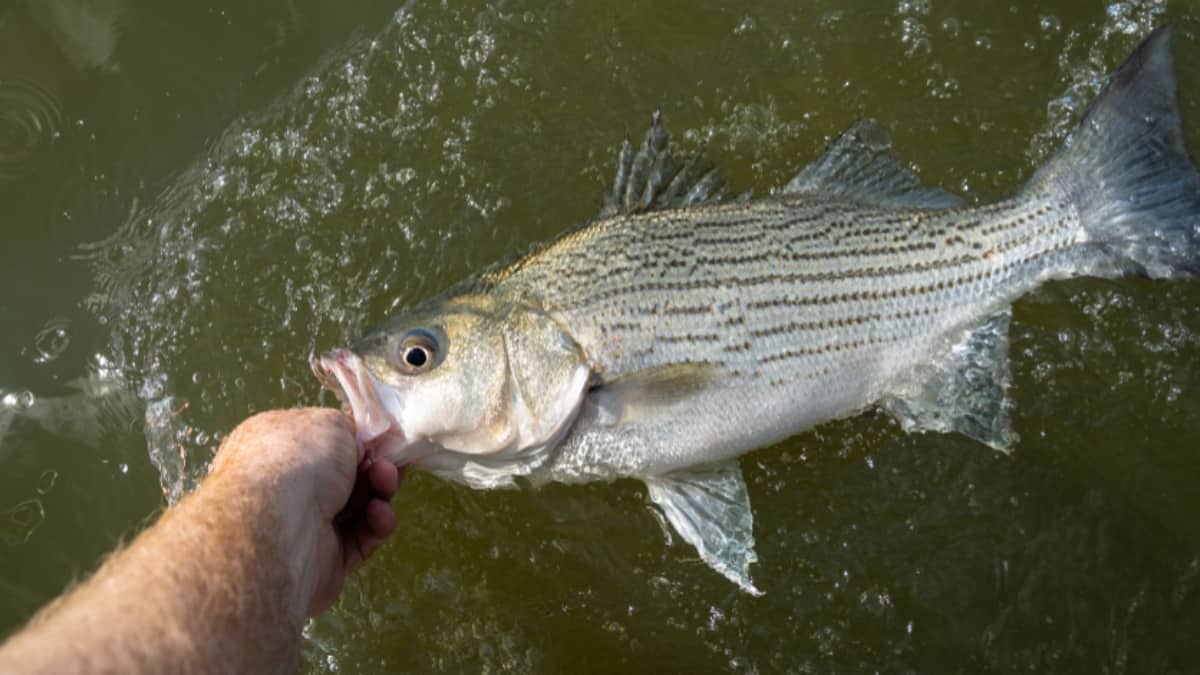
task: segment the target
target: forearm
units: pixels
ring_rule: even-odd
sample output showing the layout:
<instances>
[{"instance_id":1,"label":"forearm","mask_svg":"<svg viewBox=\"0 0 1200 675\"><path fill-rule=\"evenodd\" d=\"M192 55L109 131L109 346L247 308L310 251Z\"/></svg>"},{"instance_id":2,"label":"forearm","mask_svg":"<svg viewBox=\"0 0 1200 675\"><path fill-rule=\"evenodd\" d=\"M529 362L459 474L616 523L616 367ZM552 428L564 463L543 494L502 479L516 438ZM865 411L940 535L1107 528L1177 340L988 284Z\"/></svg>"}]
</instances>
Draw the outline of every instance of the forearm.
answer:
<instances>
[{"instance_id":1,"label":"forearm","mask_svg":"<svg viewBox=\"0 0 1200 675\"><path fill-rule=\"evenodd\" d=\"M211 476L197 492L169 510L156 524L104 564L92 578L35 617L28 628L0 650L0 673L75 672L270 672L295 670L305 608L283 552L281 514L271 513L271 503L234 476Z\"/></svg>"}]
</instances>

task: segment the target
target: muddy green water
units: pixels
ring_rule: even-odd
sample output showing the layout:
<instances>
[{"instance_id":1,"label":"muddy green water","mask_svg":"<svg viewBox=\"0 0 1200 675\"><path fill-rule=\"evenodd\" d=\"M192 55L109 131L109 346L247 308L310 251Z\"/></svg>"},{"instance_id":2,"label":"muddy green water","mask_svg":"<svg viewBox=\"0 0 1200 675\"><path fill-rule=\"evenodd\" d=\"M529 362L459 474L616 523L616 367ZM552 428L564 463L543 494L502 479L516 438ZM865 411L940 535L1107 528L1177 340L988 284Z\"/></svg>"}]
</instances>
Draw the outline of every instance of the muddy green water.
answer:
<instances>
[{"instance_id":1,"label":"muddy green water","mask_svg":"<svg viewBox=\"0 0 1200 675\"><path fill-rule=\"evenodd\" d=\"M657 106L683 146L706 145L740 191L778 187L856 117L872 116L894 132L897 149L929 181L981 202L1013 191L1056 146L1110 69L1156 24L1174 22L1182 108L1191 148L1200 152L1200 5L1187 2L771 1L734 8L721 3L456 3L292 0L195 2L31 0L0 3L0 633L8 633L201 476L221 435L254 410L324 402L305 360L483 265L593 215L623 134L639 134ZM309 672L978 672L1183 673L1200 669L1200 283L1084 280L1051 285L1018 303L1012 339L1017 450L1006 458L960 436L906 436L882 415L870 413L824 426L742 458L756 515L759 599L742 594L665 535L637 482L485 493L414 475L395 500L401 530L332 612L308 626L303 669Z\"/></svg>"}]
</instances>

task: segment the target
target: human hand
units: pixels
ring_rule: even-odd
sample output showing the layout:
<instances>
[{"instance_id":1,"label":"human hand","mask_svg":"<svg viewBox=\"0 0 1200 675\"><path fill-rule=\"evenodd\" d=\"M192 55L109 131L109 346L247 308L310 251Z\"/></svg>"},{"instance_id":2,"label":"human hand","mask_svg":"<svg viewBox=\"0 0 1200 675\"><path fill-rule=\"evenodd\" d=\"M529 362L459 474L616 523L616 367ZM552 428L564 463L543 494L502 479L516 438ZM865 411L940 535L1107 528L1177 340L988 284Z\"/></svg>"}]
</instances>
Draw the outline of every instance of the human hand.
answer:
<instances>
[{"instance_id":1,"label":"human hand","mask_svg":"<svg viewBox=\"0 0 1200 675\"><path fill-rule=\"evenodd\" d=\"M293 606L312 617L328 608L339 596L346 577L374 553L394 530L398 519L388 503L397 490L401 472L389 461L373 461L355 441L353 426L345 414L325 407L263 412L248 419L234 429L218 451L208 480L226 482L262 495L278 523L279 543L292 569L297 592Z\"/></svg>"}]
</instances>

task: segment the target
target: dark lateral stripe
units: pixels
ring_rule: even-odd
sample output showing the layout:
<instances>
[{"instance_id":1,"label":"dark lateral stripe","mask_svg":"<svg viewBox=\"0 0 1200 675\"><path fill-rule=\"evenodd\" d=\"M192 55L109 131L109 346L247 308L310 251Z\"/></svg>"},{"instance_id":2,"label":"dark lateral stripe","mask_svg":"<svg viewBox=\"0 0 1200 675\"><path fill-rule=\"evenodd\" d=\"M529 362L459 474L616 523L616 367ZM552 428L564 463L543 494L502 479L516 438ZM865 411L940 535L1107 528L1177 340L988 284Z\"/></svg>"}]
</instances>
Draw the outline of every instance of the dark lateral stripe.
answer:
<instances>
[{"instance_id":1,"label":"dark lateral stripe","mask_svg":"<svg viewBox=\"0 0 1200 675\"><path fill-rule=\"evenodd\" d=\"M700 231L713 229L722 230L741 228L754 225L760 221L762 217L755 215L750 215L726 218L719 215L705 218L705 214L700 214L700 219L686 218L674 218L661 221L650 219L638 226L646 230L652 240L668 240L691 236Z\"/></svg>"},{"instance_id":2,"label":"dark lateral stripe","mask_svg":"<svg viewBox=\"0 0 1200 675\"><path fill-rule=\"evenodd\" d=\"M696 304L681 306L673 306L663 307L661 302L657 302L647 305L638 305L630 309L634 314L641 316L693 316L709 314L713 313L715 310L713 306L708 304Z\"/></svg>"},{"instance_id":3,"label":"dark lateral stripe","mask_svg":"<svg viewBox=\"0 0 1200 675\"><path fill-rule=\"evenodd\" d=\"M696 231L700 231L708 229L720 229L739 228L745 226L755 225L761 221L761 216L756 215L742 215L728 218L718 217L711 219L703 219L696 221L686 220L678 222L687 228Z\"/></svg>"},{"instance_id":4,"label":"dark lateral stripe","mask_svg":"<svg viewBox=\"0 0 1200 675\"><path fill-rule=\"evenodd\" d=\"M693 305L667 307L662 310L662 314L666 316L688 316L710 314L715 310L711 304L695 304Z\"/></svg>"},{"instance_id":5,"label":"dark lateral stripe","mask_svg":"<svg viewBox=\"0 0 1200 675\"><path fill-rule=\"evenodd\" d=\"M753 310L769 308L815 306L854 302L885 300L900 297L915 297L971 283L978 283L989 277L1005 277L1014 268L1030 265L1051 254L1061 252L1056 248L1037 252L1027 257L1009 261L996 268L983 269L947 280L940 280L919 286L902 286L890 289L870 291L854 291L822 295L795 297L783 297L749 302L744 305L745 310Z\"/></svg>"},{"instance_id":6,"label":"dark lateral stripe","mask_svg":"<svg viewBox=\"0 0 1200 675\"><path fill-rule=\"evenodd\" d=\"M943 309L935 304L923 308L907 309L886 314L873 313L808 321L791 321L749 331L748 335L752 338L763 338L809 331L819 331L843 328L865 324L869 322L895 323L932 315ZM747 348L751 344L747 342Z\"/></svg>"},{"instance_id":7,"label":"dark lateral stripe","mask_svg":"<svg viewBox=\"0 0 1200 675\"><path fill-rule=\"evenodd\" d=\"M604 290L582 299L581 304L587 305L627 295L657 292L671 292L705 290L733 287L744 288L777 283L795 284L837 281L852 279L875 278L925 272L955 267L978 260L979 256L966 254L944 260L918 261L892 267L871 267L849 270L811 273L805 272L777 272L742 278L733 277L717 279L708 278L676 280L649 280Z\"/></svg>"},{"instance_id":8,"label":"dark lateral stripe","mask_svg":"<svg viewBox=\"0 0 1200 675\"><path fill-rule=\"evenodd\" d=\"M810 347L796 347L761 357L757 360L759 364L765 365L770 363L819 355L833 352L854 350L877 342L872 339L863 339L843 342L830 342Z\"/></svg>"},{"instance_id":9,"label":"dark lateral stripe","mask_svg":"<svg viewBox=\"0 0 1200 675\"><path fill-rule=\"evenodd\" d=\"M804 331L826 330L832 328L840 328L863 324L869 321L881 320L882 316L878 314L869 314L832 319L827 319L807 321L791 321L785 324L779 324L749 331L750 337L761 338Z\"/></svg>"},{"instance_id":10,"label":"dark lateral stripe","mask_svg":"<svg viewBox=\"0 0 1200 675\"><path fill-rule=\"evenodd\" d=\"M901 297L915 297L957 286L966 283L979 281L991 271L981 270L973 274L948 280L941 280L918 286L902 286L885 290L859 291L799 297L779 297L768 300L752 301L745 305L746 310L754 310L770 308L816 306L891 299Z\"/></svg>"},{"instance_id":11,"label":"dark lateral stripe","mask_svg":"<svg viewBox=\"0 0 1200 675\"><path fill-rule=\"evenodd\" d=\"M640 323L628 322L616 322L609 324L600 324L600 328L602 332L623 332L640 331L644 329L645 325Z\"/></svg>"},{"instance_id":12,"label":"dark lateral stripe","mask_svg":"<svg viewBox=\"0 0 1200 675\"><path fill-rule=\"evenodd\" d=\"M804 262L884 255L894 255L935 249L938 245L931 240L904 245L894 245L883 247L800 253L785 250L775 251L764 251L742 255L706 256L702 255L695 258L695 264L715 266L734 266L775 261ZM739 243L736 239L728 243Z\"/></svg>"},{"instance_id":13,"label":"dark lateral stripe","mask_svg":"<svg viewBox=\"0 0 1200 675\"><path fill-rule=\"evenodd\" d=\"M700 238L695 239L694 243L697 247L706 246L739 245L764 240L770 235L767 231L760 230L750 232L729 234L728 236L719 236ZM702 262L703 258L697 261Z\"/></svg>"},{"instance_id":14,"label":"dark lateral stripe","mask_svg":"<svg viewBox=\"0 0 1200 675\"><path fill-rule=\"evenodd\" d=\"M784 231L819 222L825 219L826 215L819 211L808 211L797 213L789 213L777 220L764 220L761 226L765 231L774 232Z\"/></svg>"},{"instance_id":15,"label":"dark lateral stripe","mask_svg":"<svg viewBox=\"0 0 1200 675\"><path fill-rule=\"evenodd\" d=\"M810 253L798 253L786 252L779 254L782 258L793 261L837 260L835 259L884 255L898 255L906 253L935 250L938 245L934 240L923 240L905 244L895 244L870 248L847 248L840 250L834 250L818 251Z\"/></svg>"},{"instance_id":16,"label":"dark lateral stripe","mask_svg":"<svg viewBox=\"0 0 1200 675\"><path fill-rule=\"evenodd\" d=\"M780 212L781 219L775 221L771 216L758 213L743 217L727 219L675 220L662 223L646 222L648 238L653 241L676 241L696 238L698 243L744 243L753 239L724 238L720 236L705 238L697 236L702 232L708 230L718 230L724 232L737 229L750 230L733 237L744 237L754 234L756 239L761 239L776 231L783 231L818 222L825 217L824 213L801 213L787 217L786 212ZM825 236L830 232L827 227L812 233L811 238Z\"/></svg>"},{"instance_id":17,"label":"dark lateral stripe","mask_svg":"<svg viewBox=\"0 0 1200 675\"><path fill-rule=\"evenodd\" d=\"M648 232L644 236L651 241L658 242L680 241L685 240L689 241L694 238L694 231L691 229L678 228L680 229L670 229L665 228Z\"/></svg>"},{"instance_id":18,"label":"dark lateral stripe","mask_svg":"<svg viewBox=\"0 0 1200 675\"><path fill-rule=\"evenodd\" d=\"M657 337L655 342L670 344L701 342L714 343L724 340L723 336L715 333L691 333L687 334L671 335Z\"/></svg>"}]
</instances>

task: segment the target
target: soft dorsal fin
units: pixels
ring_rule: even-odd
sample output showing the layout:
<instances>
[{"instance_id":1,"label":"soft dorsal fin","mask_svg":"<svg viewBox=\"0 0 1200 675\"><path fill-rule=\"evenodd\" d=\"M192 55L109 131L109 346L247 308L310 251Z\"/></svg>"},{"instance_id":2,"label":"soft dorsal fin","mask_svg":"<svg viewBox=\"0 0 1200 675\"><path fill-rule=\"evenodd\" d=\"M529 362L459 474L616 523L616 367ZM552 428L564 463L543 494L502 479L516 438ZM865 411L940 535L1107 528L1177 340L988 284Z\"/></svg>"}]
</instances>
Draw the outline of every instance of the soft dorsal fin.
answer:
<instances>
[{"instance_id":1,"label":"soft dorsal fin","mask_svg":"<svg viewBox=\"0 0 1200 675\"><path fill-rule=\"evenodd\" d=\"M860 120L852 125L835 140L822 156L807 166L784 187L783 193L815 193L839 195L865 202L924 208L947 208L963 205L962 199L943 190L922 185L918 177L900 162L893 153L890 135L873 120Z\"/></svg>"},{"instance_id":2,"label":"soft dorsal fin","mask_svg":"<svg viewBox=\"0 0 1200 675\"><path fill-rule=\"evenodd\" d=\"M665 127L661 111L656 111L652 117L651 124L636 155L627 135L619 153L616 173L612 187L605 194L599 217L603 218L617 215L688 206L723 199L726 181L717 170L707 166L701 149L684 159L670 143L670 136Z\"/></svg>"}]
</instances>

